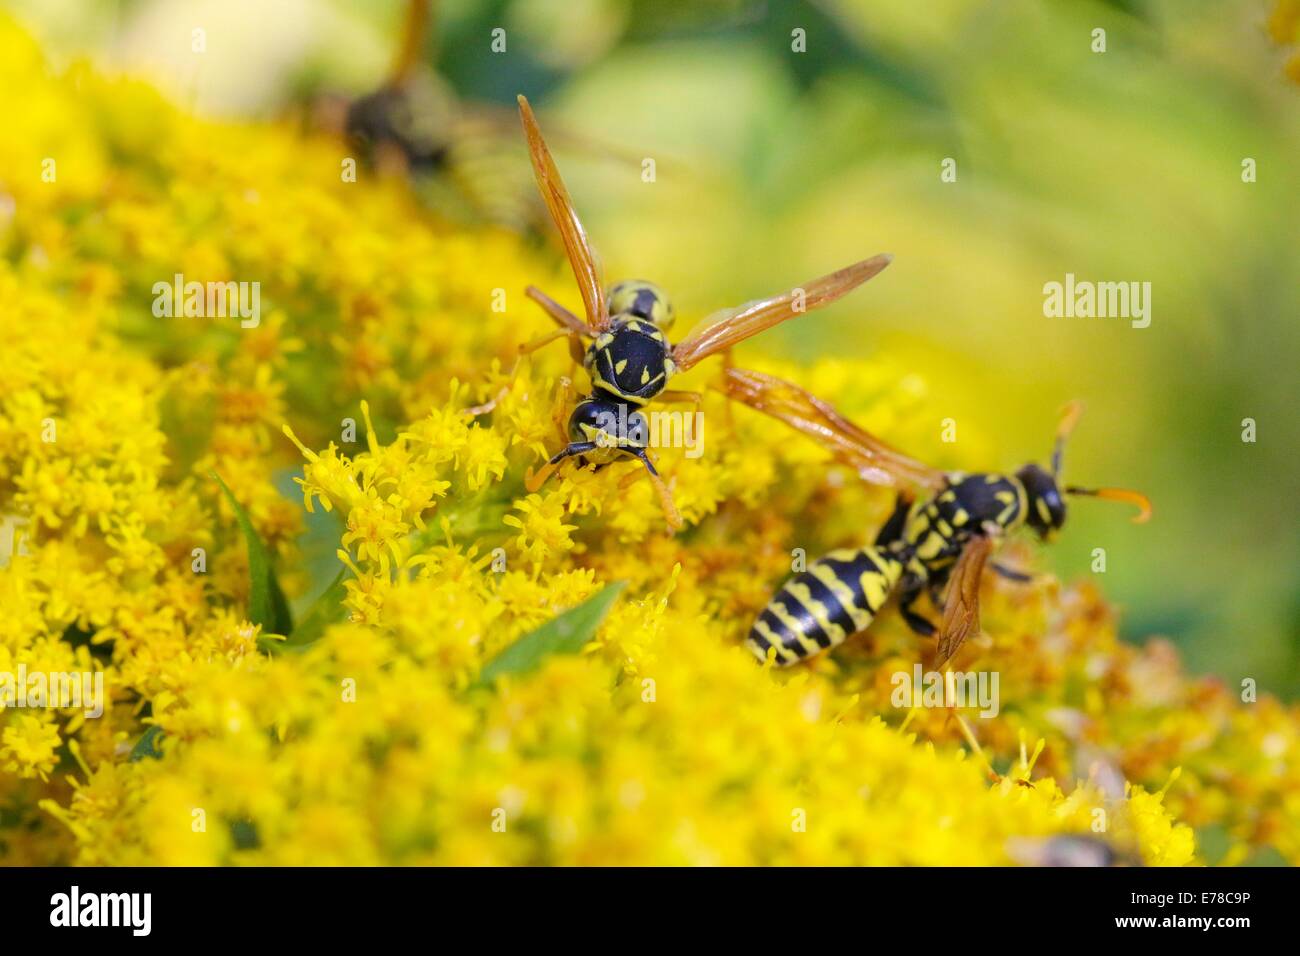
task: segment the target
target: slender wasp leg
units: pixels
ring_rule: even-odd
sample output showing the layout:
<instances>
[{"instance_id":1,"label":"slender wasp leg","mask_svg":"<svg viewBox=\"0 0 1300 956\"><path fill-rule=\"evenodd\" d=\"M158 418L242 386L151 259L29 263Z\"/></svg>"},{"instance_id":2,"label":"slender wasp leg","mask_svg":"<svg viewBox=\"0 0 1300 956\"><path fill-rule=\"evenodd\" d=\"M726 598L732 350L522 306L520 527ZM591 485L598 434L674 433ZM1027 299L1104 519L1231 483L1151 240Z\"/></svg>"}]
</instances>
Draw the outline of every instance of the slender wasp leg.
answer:
<instances>
[{"instance_id":1,"label":"slender wasp leg","mask_svg":"<svg viewBox=\"0 0 1300 956\"><path fill-rule=\"evenodd\" d=\"M519 352L521 356L530 354L558 339L562 337L577 337L567 329L558 329L536 338L519 346Z\"/></svg>"},{"instance_id":2,"label":"slender wasp leg","mask_svg":"<svg viewBox=\"0 0 1300 956\"><path fill-rule=\"evenodd\" d=\"M560 325L571 331L578 332L585 330L590 333L585 322L548 296L535 286L529 285L524 293L537 304L555 321Z\"/></svg>"},{"instance_id":3,"label":"slender wasp leg","mask_svg":"<svg viewBox=\"0 0 1300 956\"><path fill-rule=\"evenodd\" d=\"M562 330L542 339L538 340L538 344L526 350L531 351L546 344L565 333L569 334L569 352L574 365L582 365L585 351L581 336L594 334L586 323L534 286L529 285L524 293L537 304L555 321L561 326ZM571 367L570 377L575 371Z\"/></svg>"},{"instance_id":4,"label":"slender wasp leg","mask_svg":"<svg viewBox=\"0 0 1300 956\"><path fill-rule=\"evenodd\" d=\"M901 492L897 495L894 509L878 534L875 543L877 547L887 548L902 538L913 500L910 494Z\"/></svg>"},{"instance_id":5,"label":"slender wasp leg","mask_svg":"<svg viewBox=\"0 0 1300 956\"><path fill-rule=\"evenodd\" d=\"M630 454L636 457L644 464L647 474L660 498L661 505L668 525L671 531L675 532L681 528L683 523L680 514L677 510L670 491L665 484L652 463L647 452L644 448L630 448L625 450Z\"/></svg>"},{"instance_id":6,"label":"slender wasp leg","mask_svg":"<svg viewBox=\"0 0 1300 956\"><path fill-rule=\"evenodd\" d=\"M909 584L900 595L899 606L899 611L905 622L917 635L924 637L932 637L936 632L936 626L922 615L912 609L912 605L919 598L921 591L921 586Z\"/></svg>"},{"instance_id":7,"label":"slender wasp leg","mask_svg":"<svg viewBox=\"0 0 1300 956\"><path fill-rule=\"evenodd\" d=\"M1033 576L1007 567L997 562L990 562L990 567L995 573L1004 578L1019 583L1028 583L1033 580Z\"/></svg>"},{"instance_id":8,"label":"slender wasp leg","mask_svg":"<svg viewBox=\"0 0 1300 956\"><path fill-rule=\"evenodd\" d=\"M569 457L585 454L598 448L596 442L589 441L570 444L550 459L548 463L535 474L530 468L525 474L525 487L530 493L536 492L555 470L562 461Z\"/></svg>"},{"instance_id":9,"label":"slender wasp leg","mask_svg":"<svg viewBox=\"0 0 1300 956\"><path fill-rule=\"evenodd\" d=\"M552 419L558 433L560 441L567 444L569 437L567 425L567 419L571 409L574 392L570 378L561 376L559 391L553 408Z\"/></svg>"},{"instance_id":10,"label":"slender wasp leg","mask_svg":"<svg viewBox=\"0 0 1300 956\"><path fill-rule=\"evenodd\" d=\"M490 413L510 391L510 385L506 385L492 398L483 404L466 408L462 411L471 418Z\"/></svg>"},{"instance_id":11,"label":"slender wasp leg","mask_svg":"<svg viewBox=\"0 0 1300 956\"><path fill-rule=\"evenodd\" d=\"M677 402L694 404L696 411L699 411L702 403L703 396L700 392L677 390L665 390L656 395L656 401L672 403Z\"/></svg>"},{"instance_id":12,"label":"slender wasp leg","mask_svg":"<svg viewBox=\"0 0 1300 956\"><path fill-rule=\"evenodd\" d=\"M725 382L728 378L728 373L734 368L733 349L727 348L722 353L723 377ZM734 432L734 420L732 410L732 402L726 402L724 409L724 414L726 418L726 424L729 432Z\"/></svg>"}]
</instances>

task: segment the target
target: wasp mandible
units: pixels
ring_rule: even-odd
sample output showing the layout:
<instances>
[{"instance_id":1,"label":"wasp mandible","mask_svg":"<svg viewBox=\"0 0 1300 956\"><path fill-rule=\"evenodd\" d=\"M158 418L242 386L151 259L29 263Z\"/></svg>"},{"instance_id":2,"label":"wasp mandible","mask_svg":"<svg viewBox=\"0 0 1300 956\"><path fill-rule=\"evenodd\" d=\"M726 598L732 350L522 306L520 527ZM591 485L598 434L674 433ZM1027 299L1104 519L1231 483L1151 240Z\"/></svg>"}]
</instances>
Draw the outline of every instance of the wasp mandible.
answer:
<instances>
[{"instance_id":1,"label":"wasp mandible","mask_svg":"<svg viewBox=\"0 0 1300 956\"><path fill-rule=\"evenodd\" d=\"M776 418L819 441L871 483L887 486L916 486L930 493L920 501L901 491L894 511L870 547L832 551L786 581L755 621L746 643L761 660L771 654L781 667L815 656L867 628L892 594L897 594L901 616L913 631L925 638L938 634L937 667L948 661L979 626L979 583L997 540L1024 525L1048 541L1063 525L1067 512L1065 496L1088 496L1131 503L1140 508L1134 522L1148 521L1152 509L1145 495L1126 489L1060 485L1064 445L1083 408L1077 401L1068 405L1059 424L1049 470L1031 462L1012 474L943 472L910 458L844 418L832 406L791 383L760 373L733 368L725 371L728 396ZM924 590L943 615L938 627L912 607ZM993 562L993 571L1015 580L1028 580L1027 576Z\"/></svg>"},{"instance_id":2,"label":"wasp mandible","mask_svg":"<svg viewBox=\"0 0 1300 956\"><path fill-rule=\"evenodd\" d=\"M531 285L526 291L561 327L558 331L523 347L527 351L567 335L578 353L583 339L589 343L581 357L592 383L591 393L577 403L568 421L568 445L527 481L528 490L535 491L561 462L571 457L600 466L623 456L639 459L658 493L671 529L681 524L669 491L649 458L646 419L637 409L656 398L662 401L699 401L699 394L666 390L669 379L706 358L797 315L832 303L884 269L893 258L885 253L854 264L779 295L716 312L675 346L665 338L675 312L665 293L654 284L638 280L618 283L606 290L598 260L525 97L517 97L538 188L559 232L583 301L585 322Z\"/></svg>"}]
</instances>

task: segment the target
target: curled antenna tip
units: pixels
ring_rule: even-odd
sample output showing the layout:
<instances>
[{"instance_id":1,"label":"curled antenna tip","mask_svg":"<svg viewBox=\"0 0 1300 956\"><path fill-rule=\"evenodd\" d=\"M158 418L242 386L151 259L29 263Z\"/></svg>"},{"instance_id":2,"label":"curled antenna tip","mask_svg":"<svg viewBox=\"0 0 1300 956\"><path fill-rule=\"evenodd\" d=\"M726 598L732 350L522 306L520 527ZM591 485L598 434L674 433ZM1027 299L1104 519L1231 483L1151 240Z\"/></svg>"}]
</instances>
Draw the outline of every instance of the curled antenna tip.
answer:
<instances>
[{"instance_id":1,"label":"curled antenna tip","mask_svg":"<svg viewBox=\"0 0 1300 956\"><path fill-rule=\"evenodd\" d=\"M1136 524L1146 523L1151 518L1153 511L1150 500L1144 495L1139 492L1128 489L1114 488L1108 488L1088 489L1076 487L1070 487L1066 489L1068 494L1089 496L1114 501L1124 502L1135 506L1138 510L1138 514L1133 517L1132 521Z\"/></svg>"}]
</instances>

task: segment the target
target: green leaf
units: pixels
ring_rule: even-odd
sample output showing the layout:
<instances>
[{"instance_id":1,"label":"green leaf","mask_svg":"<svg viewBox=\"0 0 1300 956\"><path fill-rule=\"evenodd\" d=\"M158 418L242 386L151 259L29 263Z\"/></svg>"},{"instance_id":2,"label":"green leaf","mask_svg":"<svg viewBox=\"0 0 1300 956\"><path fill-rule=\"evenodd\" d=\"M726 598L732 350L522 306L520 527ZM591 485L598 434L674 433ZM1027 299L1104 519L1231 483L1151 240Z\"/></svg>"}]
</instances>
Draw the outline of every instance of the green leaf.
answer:
<instances>
[{"instance_id":1,"label":"green leaf","mask_svg":"<svg viewBox=\"0 0 1300 956\"><path fill-rule=\"evenodd\" d=\"M129 762L137 762L146 758L158 759L162 757L162 753L158 745L162 735L161 728L157 725L150 725L130 751Z\"/></svg>"},{"instance_id":2,"label":"green leaf","mask_svg":"<svg viewBox=\"0 0 1300 956\"><path fill-rule=\"evenodd\" d=\"M271 651L299 649L319 639L329 625L341 619L345 611L343 603L347 593L344 584L345 570L341 570L330 585L320 595L297 623L288 638L284 641L269 642Z\"/></svg>"},{"instance_id":3,"label":"green leaf","mask_svg":"<svg viewBox=\"0 0 1300 956\"><path fill-rule=\"evenodd\" d=\"M278 583L265 546L256 531L247 513L222 479L216 472L209 472L221 488L234 511L247 546L250 581L249 617L252 623L261 626L263 635L272 634L289 635L293 629L287 601Z\"/></svg>"},{"instance_id":4,"label":"green leaf","mask_svg":"<svg viewBox=\"0 0 1300 956\"><path fill-rule=\"evenodd\" d=\"M581 604L559 615L516 641L496 656L482 668L479 678L480 684L488 684L505 675L515 676L527 673L539 667L548 656L555 654L574 654L589 642L625 586L626 582L614 582Z\"/></svg>"}]
</instances>

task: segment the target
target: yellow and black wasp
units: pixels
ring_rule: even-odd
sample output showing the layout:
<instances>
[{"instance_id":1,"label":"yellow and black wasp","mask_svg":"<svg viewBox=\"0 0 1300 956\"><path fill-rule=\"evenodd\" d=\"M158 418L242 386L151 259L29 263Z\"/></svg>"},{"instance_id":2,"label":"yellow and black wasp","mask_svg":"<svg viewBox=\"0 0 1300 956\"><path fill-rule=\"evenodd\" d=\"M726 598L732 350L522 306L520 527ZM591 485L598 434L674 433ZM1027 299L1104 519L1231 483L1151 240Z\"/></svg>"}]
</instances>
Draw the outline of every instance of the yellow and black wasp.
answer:
<instances>
[{"instance_id":1,"label":"yellow and black wasp","mask_svg":"<svg viewBox=\"0 0 1300 956\"><path fill-rule=\"evenodd\" d=\"M568 421L568 445L527 481L529 490L536 490L562 461L571 457L600 466L623 456L640 459L660 496L670 527L681 526L671 495L649 458L647 421L638 409L652 400L699 402L699 394L666 390L669 379L708 357L799 314L833 302L883 270L893 257L882 253L778 295L720 311L706 318L694 333L672 346L665 336L674 319L674 308L661 288L640 280L618 283L605 290L599 263L525 96L518 97L519 107L539 191L558 229L583 300L585 322L531 285L526 292L562 327L558 331L524 347L526 351L567 335L576 359L580 356L592 382L591 394L577 403ZM582 340L590 342L583 353Z\"/></svg>"},{"instance_id":2,"label":"yellow and black wasp","mask_svg":"<svg viewBox=\"0 0 1300 956\"><path fill-rule=\"evenodd\" d=\"M1058 428L1050 470L1030 462L1013 474L944 472L925 465L896 450L841 416L831 405L790 383L765 374L733 368L726 371L726 390L732 398L783 421L824 444L867 481L886 486L916 486L930 493L921 501L901 492L895 509L871 546L833 551L786 581L755 621L746 643L761 660L773 655L775 664L785 666L815 656L867 628L890 596L896 594L902 618L919 636L939 636L936 667L947 661L978 626L980 578L998 538L1025 525L1047 541L1066 521L1066 496L1089 496L1132 503L1140 509L1134 521L1146 522L1152 512L1147 497L1127 489L1060 486L1064 442L1078 420L1082 405L1070 403ZM938 627L912 607L924 590L943 615ZM1022 582L1028 577L993 562L993 571Z\"/></svg>"}]
</instances>

